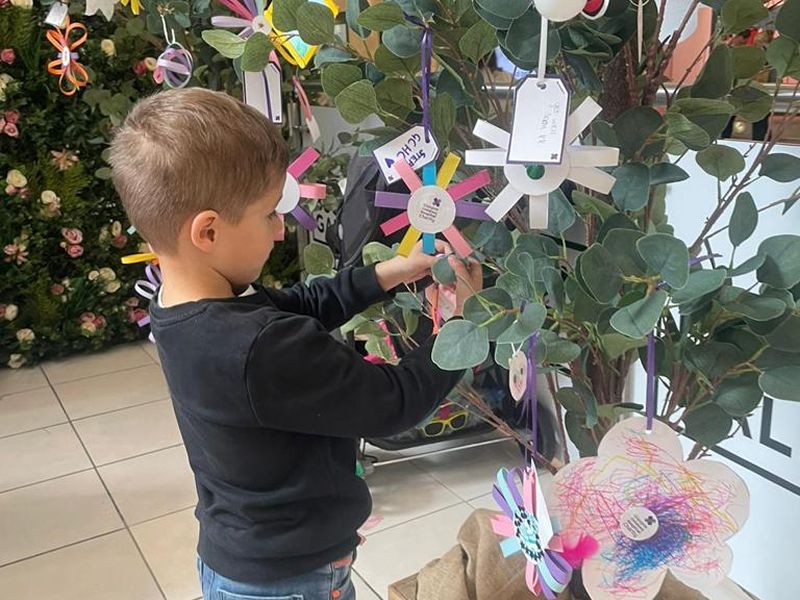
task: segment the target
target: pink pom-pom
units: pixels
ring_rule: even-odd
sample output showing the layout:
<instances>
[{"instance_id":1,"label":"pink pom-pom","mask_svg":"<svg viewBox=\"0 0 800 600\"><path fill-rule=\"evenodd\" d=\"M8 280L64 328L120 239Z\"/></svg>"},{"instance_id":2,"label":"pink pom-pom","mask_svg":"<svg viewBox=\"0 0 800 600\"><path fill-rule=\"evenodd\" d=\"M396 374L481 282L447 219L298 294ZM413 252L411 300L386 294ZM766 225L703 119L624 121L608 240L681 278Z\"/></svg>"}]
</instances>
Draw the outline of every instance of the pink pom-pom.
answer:
<instances>
[{"instance_id":1,"label":"pink pom-pom","mask_svg":"<svg viewBox=\"0 0 800 600\"><path fill-rule=\"evenodd\" d=\"M571 536L566 537L562 535L562 542L563 546L562 555L565 560L575 569L579 568L584 560L588 559L595 555L599 550L600 546L596 539L582 533L579 537Z\"/></svg>"}]
</instances>

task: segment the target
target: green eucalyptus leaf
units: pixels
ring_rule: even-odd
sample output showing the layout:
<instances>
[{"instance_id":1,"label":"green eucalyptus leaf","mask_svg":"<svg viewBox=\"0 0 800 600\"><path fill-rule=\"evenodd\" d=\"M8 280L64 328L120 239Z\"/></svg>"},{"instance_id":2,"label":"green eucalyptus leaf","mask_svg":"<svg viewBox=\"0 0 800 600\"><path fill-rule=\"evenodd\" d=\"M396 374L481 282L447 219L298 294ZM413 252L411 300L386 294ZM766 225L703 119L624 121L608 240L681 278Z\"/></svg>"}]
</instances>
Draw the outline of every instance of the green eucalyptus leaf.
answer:
<instances>
[{"instance_id":1,"label":"green eucalyptus leaf","mask_svg":"<svg viewBox=\"0 0 800 600\"><path fill-rule=\"evenodd\" d=\"M730 273L730 277L735 277L749 273L756 270L764 264L766 257L763 255L758 254L748 259L733 269Z\"/></svg>"},{"instance_id":2,"label":"green eucalyptus leaf","mask_svg":"<svg viewBox=\"0 0 800 600\"><path fill-rule=\"evenodd\" d=\"M516 242L516 247L519 251L528 253L534 258L540 258L547 257L554 258L560 256L560 248L553 239L540 234L529 233L520 235Z\"/></svg>"},{"instance_id":3,"label":"green eucalyptus leaf","mask_svg":"<svg viewBox=\"0 0 800 600\"><path fill-rule=\"evenodd\" d=\"M772 40L767 47L766 54L767 61L769 65L775 68L777 76L779 80L788 76L797 77L800 73L800 46L797 40L785 36L781 36Z\"/></svg>"},{"instance_id":4,"label":"green eucalyptus leaf","mask_svg":"<svg viewBox=\"0 0 800 600\"><path fill-rule=\"evenodd\" d=\"M635 156L653 134L661 128L664 122L662 117L654 108L647 106L636 106L629 109L617 118L613 128L621 150L625 155L631 157Z\"/></svg>"},{"instance_id":5,"label":"green eucalyptus leaf","mask_svg":"<svg viewBox=\"0 0 800 600\"><path fill-rule=\"evenodd\" d=\"M435 281L441 284L448 285L456 283L457 277L451 265L448 257L443 257L438 259L437 259L432 268L432 275Z\"/></svg>"},{"instance_id":6,"label":"green eucalyptus leaf","mask_svg":"<svg viewBox=\"0 0 800 600\"><path fill-rule=\"evenodd\" d=\"M676 112L691 118L703 116L731 116L734 112L734 107L729 103L723 100L712 99L708 98L687 97L676 99L668 112Z\"/></svg>"},{"instance_id":7,"label":"green eucalyptus leaf","mask_svg":"<svg viewBox=\"0 0 800 600\"><path fill-rule=\"evenodd\" d=\"M726 269L720 268L718 269L702 269L690 273L686 285L672 293L672 301L677 304L683 304L700 298L717 290L722 286L728 275Z\"/></svg>"},{"instance_id":8,"label":"green eucalyptus leaf","mask_svg":"<svg viewBox=\"0 0 800 600\"><path fill-rule=\"evenodd\" d=\"M540 27L540 14L531 6L523 15L513 21L506 34L503 46L509 59L520 68L529 69L538 61L540 45L539 35ZM551 30L548 35L547 46L548 60L554 59L560 51L561 40L557 30Z\"/></svg>"},{"instance_id":9,"label":"green eucalyptus leaf","mask_svg":"<svg viewBox=\"0 0 800 600\"><path fill-rule=\"evenodd\" d=\"M380 45L375 51L375 65L379 70L387 75L392 75L394 74L409 77L415 77L420 71L420 63L419 48L417 48L417 52L408 58L402 58L395 55L384 45Z\"/></svg>"},{"instance_id":10,"label":"green eucalyptus leaf","mask_svg":"<svg viewBox=\"0 0 800 600\"><path fill-rule=\"evenodd\" d=\"M708 98L715 99L723 97L730 92L733 84L733 68L730 49L725 43L716 46L709 56L701 73L691 88L691 95L695 98ZM755 2L760 5L759 0L727 0L726 5L739 2Z\"/></svg>"},{"instance_id":11,"label":"green eucalyptus leaf","mask_svg":"<svg viewBox=\"0 0 800 600\"><path fill-rule=\"evenodd\" d=\"M763 48L755 46L739 46L730 48L733 67L733 74L736 79L749 79L759 73L766 63L766 54Z\"/></svg>"},{"instance_id":12,"label":"green eucalyptus leaf","mask_svg":"<svg viewBox=\"0 0 800 600\"><path fill-rule=\"evenodd\" d=\"M548 330L542 330L539 340L539 344L544 352L542 362L546 362L552 364L565 364L575 360L579 356L581 351L579 346L567 340Z\"/></svg>"},{"instance_id":13,"label":"green eucalyptus leaf","mask_svg":"<svg viewBox=\"0 0 800 600\"><path fill-rule=\"evenodd\" d=\"M758 220L758 212L752 196L749 192L743 192L737 197L732 215L730 220L728 232L731 243L734 247L739 246L753 234L757 226Z\"/></svg>"},{"instance_id":14,"label":"green eucalyptus leaf","mask_svg":"<svg viewBox=\"0 0 800 600\"><path fill-rule=\"evenodd\" d=\"M800 353L800 316L796 315L791 315L781 326L765 337L771 347L777 350L795 353Z\"/></svg>"},{"instance_id":15,"label":"green eucalyptus leaf","mask_svg":"<svg viewBox=\"0 0 800 600\"><path fill-rule=\"evenodd\" d=\"M652 294L620 309L611 317L610 324L618 332L631 338L638 339L645 337L654 329L668 298L667 292L658 290Z\"/></svg>"},{"instance_id":16,"label":"green eucalyptus leaf","mask_svg":"<svg viewBox=\"0 0 800 600\"><path fill-rule=\"evenodd\" d=\"M800 41L800 1L796 0L785 0L782 4L775 21L775 27L782 36L786 36L796 41Z\"/></svg>"},{"instance_id":17,"label":"green eucalyptus leaf","mask_svg":"<svg viewBox=\"0 0 800 600\"><path fill-rule=\"evenodd\" d=\"M475 2L473 5L475 12L484 20L490 24L495 28L504 31L508 30L513 23L513 19L508 19L495 14L485 9L479 3Z\"/></svg>"},{"instance_id":18,"label":"green eucalyptus leaf","mask_svg":"<svg viewBox=\"0 0 800 600\"><path fill-rule=\"evenodd\" d=\"M759 384L763 393L775 399L796 401L800 401L800 366L790 365L767 370L760 375L759 380Z\"/></svg>"},{"instance_id":19,"label":"green eucalyptus leaf","mask_svg":"<svg viewBox=\"0 0 800 600\"><path fill-rule=\"evenodd\" d=\"M477 4L486 10L504 19L513 20L522 16L530 6L530 2L526 0L476 0Z\"/></svg>"},{"instance_id":20,"label":"green eucalyptus leaf","mask_svg":"<svg viewBox=\"0 0 800 600\"><path fill-rule=\"evenodd\" d=\"M541 274L550 302L557 311L562 312L564 308L565 295L563 279L560 271L552 267L544 267Z\"/></svg>"},{"instance_id":21,"label":"green eucalyptus leaf","mask_svg":"<svg viewBox=\"0 0 800 600\"><path fill-rule=\"evenodd\" d=\"M559 404L567 411L571 411L575 413L582 414L586 413L583 400L581 396L575 388L571 387L565 387L558 390L555 397Z\"/></svg>"},{"instance_id":22,"label":"green eucalyptus leaf","mask_svg":"<svg viewBox=\"0 0 800 600\"><path fill-rule=\"evenodd\" d=\"M267 36L260 32L255 32L246 41L243 52L241 56L241 67L243 71L250 72L261 72L269 63L269 55L273 48L272 44Z\"/></svg>"},{"instance_id":23,"label":"green eucalyptus leaf","mask_svg":"<svg viewBox=\"0 0 800 600\"><path fill-rule=\"evenodd\" d=\"M734 417L746 417L760 404L763 394L759 386L757 374L745 374L740 376L725 379L715 387L712 400L728 414Z\"/></svg>"},{"instance_id":24,"label":"green eucalyptus leaf","mask_svg":"<svg viewBox=\"0 0 800 600\"><path fill-rule=\"evenodd\" d=\"M667 234L658 233L645 236L636 242L637 248L639 253L651 269L660 275L665 282L675 289L679 289L686 285L689 269L689 254L686 245L679 239Z\"/></svg>"},{"instance_id":25,"label":"green eucalyptus leaf","mask_svg":"<svg viewBox=\"0 0 800 600\"><path fill-rule=\"evenodd\" d=\"M487 21L480 19L466 31L459 41L459 48L464 56L471 60L473 63L477 64L496 47L495 28Z\"/></svg>"},{"instance_id":26,"label":"green eucalyptus leaf","mask_svg":"<svg viewBox=\"0 0 800 600\"><path fill-rule=\"evenodd\" d=\"M721 17L724 27L724 33L737 34L757 24L769 16L769 12L760 0L726 0L721 9Z\"/></svg>"},{"instance_id":27,"label":"green eucalyptus leaf","mask_svg":"<svg viewBox=\"0 0 800 600\"><path fill-rule=\"evenodd\" d=\"M744 317L753 321L764 322L780 317L786 310L786 304L780 299L761 296L747 292L744 292L734 301L724 304L725 310L735 315Z\"/></svg>"},{"instance_id":28,"label":"green eucalyptus leaf","mask_svg":"<svg viewBox=\"0 0 800 600\"><path fill-rule=\"evenodd\" d=\"M616 168L613 173L616 180L611 191L611 195L616 206L621 210L634 212L643 209L648 202L650 189L650 176L648 167L640 163L626 163Z\"/></svg>"},{"instance_id":29,"label":"green eucalyptus leaf","mask_svg":"<svg viewBox=\"0 0 800 600\"><path fill-rule=\"evenodd\" d=\"M358 18L362 12L370 6L367 0L346 0L345 13L346 20L348 27L352 30L359 36L363 38L367 38L370 32L358 24Z\"/></svg>"},{"instance_id":30,"label":"green eucalyptus leaf","mask_svg":"<svg viewBox=\"0 0 800 600\"><path fill-rule=\"evenodd\" d=\"M712 447L727 438L733 423L732 417L725 412L720 406L710 403L693 410L687 411L684 416L684 420L686 427L686 434L693 439L708 447Z\"/></svg>"},{"instance_id":31,"label":"green eucalyptus leaf","mask_svg":"<svg viewBox=\"0 0 800 600\"><path fill-rule=\"evenodd\" d=\"M577 448L581 457L597 456L598 445L587 428L585 428L585 415L568 411L564 416L565 426L570 439Z\"/></svg>"},{"instance_id":32,"label":"green eucalyptus leaf","mask_svg":"<svg viewBox=\"0 0 800 600\"><path fill-rule=\"evenodd\" d=\"M631 275L640 276L645 274L647 265L641 257L636 246L637 241L646 235L642 232L637 230L619 228L610 230L605 236L602 243L612 256L617 265L624 275Z\"/></svg>"},{"instance_id":33,"label":"green eucalyptus leaf","mask_svg":"<svg viewBox=\"0 0 800 600\"><path fill-rule=\"evenodd\" d=\"M690 176L682 168L677 165L667 162L660 162L650 167L650 186L674 183L686 180Z\"/></svg>"},{"instance_id":34,"label":"green eucalyptus leaf","mask_svg":"<svg viewBox=\"0 0 800 600\"><path fill-rule=\"evenodd\" d=\"M420 51L420 46L422 35L421 29L410 29L404 25L398 25L383 32L381 40L383 45L393 54L400 58L409 58L417 55Z\"/></svg>"},{"instance_id":35,"label":"green eucalyptus leaf","mask_svg":"<svg viewBox=\"0 0 800 600\"><path fill-rule=\"evenodd\" d=\"M440 93L430 100L430 113L434 137L441 144L446 144L449 138L456 121L456 107L453 98L447 93Z\"/></svg>"},{"instance_id":36,"label":"green eucalyptus leaf","mask_svg":"<svg viewBox=\"0 0 800 600\"><path fill-rule=\"evenodd\" d=\"M601 347L607 356L612 360L616 360L628 351L643 347L647 344L647 338L633 339L619 333L608 333L600 336L600 343Z\"/></svg>"},{"instance_id":37,"label":"green eucalyptus leaf","mask_svg":"<svg viewBox=\"0 0 800 600\"><path fill-rule=\"evenodd\" d=\"M763 160L759 171L759 175L764 176L779 182L790 182L794 181L800 177L800 158L791 154L783 153L769 153Z\"/></svg>"},{"instance_id":38,"label":"green eucalyptus leaf","mask_svg":"<svg viewBox=\"0 0 800 600\"><path fill-rule=\"evenodd\" d=\"M310 1L302 4L296 10L297 30L302 40L311 45L329 44L335 42L334 29L334 17L332 11L325 5Z\"/></svg>"},{"instance_id":39,"label":"green eucalyptus leaf","mask_svg":"<svg viewBox=\"0 0 800 600\"><path fill-rule=\"evenodd\" d=\"M576 212L572 205L560 189L557 189L549 194L548 211L548 232L557 237L559 237L576 222Z\"/></svg>"},{"instance_id":40,"label":"green eucalyptus leaf","mask_svg":"<svg viewBox=\"0 0 800 600\"><path fill-rule=\"evenodd\" d=\"M357 18L357 24L366 29L373 31L384 31L398 25L403 25L405 22L403 12L399 5L389 0L385 0L361 11Z\"/></svg>"},{"instance_id":41,"label":"green eucalyptus leaf","mask_svg":"<svg viewBox=\"0 0 800 600\"><path fill-rule=\"evenodd\" d=\"M716 144L700 152L696 156L696 160L699 166L707 173L715 177L721 181L724 181L737 174L745 169L745 162L740 152L733 147Z\"/></svg>"},{"instance_id":42,"label":"green eucalyptus leaf","mask_svg":"<svg viewBox=\"0 0 800 600\"><path fill-rule=\"evenodd\" d=\"M472 242L476 247L480 248L483 253L489 256L496 257L504 256L510 251L513 246L513 237L504 222L499 223L492 221L484 221L479 226Z\"/></svg>"},{"instance_id":43,"label":"green eucalyptus leaf","mask_svg":"<svg viewBox=\"0 0 800 600\"><path fill-rule=\"evenodd\" d=\"M321 81L323 90L331 99L335 99L340 92L350 85L361 80L363 76L361 69L357 66L348 64L336 63L325 66L321 72Z\"/></svg>"},{"instance_id":44,"label":"green eucalyptus leaf","mask_svg":"<svg viewBox=\"0 0 800 600\"><path fill-rule=\"evenodd\" d=\"M547 314L547 310L542 304L536 303L528 303L518 316L513 322L497 339L498 344L518 344L523 342L530 338L535 332L541 328L544 323Z\"/></svg>"},{"instance_id":45,"label":"green eucalyptus leaf","mask_svg":"<svg viewBox=\"0 0 800 600\"><path fill-rule=\"evenodd\" d=\"M377 99L374 87L369 80L364 79L349 85L336 96L335 101L336 106L345 121L352 124L359 124L372 114L378 111Z\"/></svg>"},{"instance_id":46,"label":"green eucalyptus leaf","mask_svg":"<svg viewBox=\"0 0 800 600\"><path fill-rule=\"evenodd\" d=\"M393 303L400 308L405 309L420 311L424 308L418 295L407 292L401 292L396 294L393 300Z\"/></svg>"},{"instance_id":47,"label":"green eucalyptus leaf","mask_svg":"<svg viewBox=\"0 0 800 600\"><path fill-rule=\"evenodd\" d=\"M736 115L750 122L757 122L766 117L772 110L773 99L771 95L753 83L734 88L729 97L736 110Z\"/></svg>"},{"instance_id":48,"label":"green eucalyptus leaf","mask_svg":"<svg viewBox=\"0 0 800 600\"><path fill-rule=\"evenodd\" d=\"M603 220L612 215L617 213L617 210L609 203L599 198L587 194L576 189L572 193L572 200L579 214L583 216L591 214L596 214Z\"/></svg>"},{"instance_id":49,"label":"green eucalyptus leaf","mask_svg":"<svg viewBox=\"0 0 800 600\"><path fill-rule=\"evenodd\" d=\"M501 313L506 313L486 326L490 341L495 341L511 324L514 320L514 315L510 312L513 307L512 297L503 289L496 287L490 287L468 298L464 303L463 312L464 318L478 325L484 325ZM483 302L487 302L492 306L486 307Z\"/></svg>"},{"instance_id":50,"label":"green eucalyptus leaf","mask_svg":"<svg viewBox=\"0 0 800 600\"><path fill-rule=\"evenodd\" d=\"M449 371L458 371L471 368L481 364L488 358L490 347L487 329L478 327L475 323L467 320L453 320L444 324L435 340L431 356L432 360L439 368Z\"/></svg>"},{"instance_id":51,"label":"green eucalyptus leaf","mask_svg":"<svg viewBox=\"0 0 800 600\"><path fill-rule=\"evenodd\" d=\"M622 213L617 213L607 218L603 223L597 235L597 241L603 243L607 234L614 229L627 229L639 231L638 226L626 215Z\"/></svg>"},{"instance_id":52,"label":"green eucalyptus leaf","mask_svg":"<svg viewBox=\"0 0 800 600\"><path fill-rule=\"evenodd\" d=\"M298 10L301 5L305 4L306 0L274 0L273 5L272 22L277 29L283 32L293 31L297 29L297 20L296 15Z\"/></svg>"},{"instance_id":53,"label":"green eucalyptus leaf","mask_svg":"<svg viewBox=\"0 0 800 600\"><path fill-rule=\"evenodd\" d=\"M527 277L523 277L514 273L507 272L499 276L496 281L496 286L506 291L515 299L519 302L533 295L533 291L527 280Z\"/></svg>"},{"instance_id":54,"label":"green eucalyptus leaf","mask_svg":"<svg viewBox=\"0 0 800 600\"><path fill-rule=\"evenodd\" d=\"M375 91L379 109L397 119L399 125L415 107L411 82L405 79L397 77L387 77L375 86Z\"/></svg>"},{"instance_id":55,"label":"green eucalyptus leaf","mask_svg":"<svg viewBox=\"0 0 800 600\"><path fill-rule=\"evenodd\" d=\"M303 253L304 268L307 273L311 275L326 275L332 273L335 260L333 253L328 246L317 242L311 242L304 248Z\"/></svg>"},{"instance_id":56,"label":"green eucalyptus leaf","mask_svg":"<svg viewBox=\"0 0 800 600\"><path fill-rule=\"evenodd\" d=\"M757 280L778 289L789 289L800 283L800 236L789 234L772 236L761 243L757 253L765 257L764 263L757 269Z\"/></svg>"},{"instance_id":57,"label":"green eucalyptus leaf","mask_svg":"<svg viewBox=\"0 0 800 600\"><path fill-rule=\"evenodd\" d=\"M711 142L711 138L707 132L684 115L679 113L668 112L663 116L667 125L667 134L684 144L688 148L692 150L701 150L709 146Z\"/></svg>"},{"instance_id":58,"label":"green eucalyptus leaf","mask_svg":"<svg viewBox=\"0 0 800 600\"><path fill-rule=\"evenodd\" d=\"M201 36L206 43L211 46L224 57L232 59L241 56L244 51L245 45L245 40L231 32L219 29L203 30Z\"/></svg>"},{"instance_id":59,"label":"green eucalyptus leaf","mask_svg":"<svg viewBox=\"0 0 800 600\"><path fill-rule=\"evenodd\" d=\"M688 346L685 351L686 366L691 370L703 375L710 380L724 376L731 369L745 360L743 353L734 344L712 341L700 344Z\"/></svg>"},{"instance_id":60,"label":"green eucalyptus leaf","mask_svg":"<svg viewBox=\"0 0 800 600\"><path fill-rule=\"evenodd\" d=\"M362 259L364 265L370 265L392 259L396 255L393 249L379 242L372 241L366 244L362 249Z\"/></svg>"},{"instance_id":61,"label":"green eucalyptus leaf","mask_svg":"<svg viewBox=\"0 0 800 600\"><path fill-rule=\"evenodd\" d=\"M590 293L601 303L609 303L618 295L622 284L622 275L613 256L603 245L595 243L582 253L580 259L580 274Z\"/></svg>"}]
</instances>

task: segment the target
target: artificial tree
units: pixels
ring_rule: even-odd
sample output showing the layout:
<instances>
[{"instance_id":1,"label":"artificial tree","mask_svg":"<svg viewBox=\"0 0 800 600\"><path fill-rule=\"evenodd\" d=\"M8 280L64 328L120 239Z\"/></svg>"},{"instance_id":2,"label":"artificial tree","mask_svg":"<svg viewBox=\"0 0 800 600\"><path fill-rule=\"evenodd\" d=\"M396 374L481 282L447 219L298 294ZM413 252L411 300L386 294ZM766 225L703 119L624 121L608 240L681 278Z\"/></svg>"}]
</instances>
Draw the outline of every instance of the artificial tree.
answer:
<instances>
[{"instance_id":1,"label":"artificial tree","mask_svg":"<svg viewBox=\"0 0 800 600\"><path fill-rule=\"evenodd\" d=\"M637 49L637 7L626 0L613 0L604 17L595 21L578 18L550 26L547 65L571 88L573 107L589 96L597 99L604 112L582 136L582 144L619 147L621 163L610 171L617 180L609 195L563 186L550 194L548 230L530 232L522 207L513 209L504 223L485 223L470 230L469 238L486 270L490 287L467 301L464 317L444 324L434 349L434 360L445 369L464 370L492 359L507 369L511 346L538 334L538 369L564 413L563 429L583 454L595 454L598 442L623 413L643 409L624 400L631 367L645 357L648 333L654 332L657 376L665 392L658 417L698 441L693 456L729 437L735 421L740 424L767 397L800 401L800 317L795 313L800 294L800 235L782 235L763 240L755 257L716 256L715 237L726 233L735 247L755 234L759 212L772 209L790 210L800 195L798 190L784 198L753 198L746 188L761 176L785 183L800 178L800 158L772 151L790 118L797 113L797 84L783 84L784 78L800 75L800 0L788 0L771 15L759 0L727 0L711 3L715 16L712 37L694 62L706 61L696 81L668 83L664 73L698 0L691 1L676 31L660 35L666 0L644 4L642 60ZM537 67L540 15L528 0L389 0L369 5L363 0L347 3L348 40L334 33L334 19L310 19L306 0L275 0L275 14L284 30L296 29L309 41L323 45L305 78L320 78L323 89L345 119L355 124L375 113L386 123L358 148L363 156L421 120L420 42L425 29L432 33L433 61L429 106L433 133L441 148L458 152L486 146L471 133L478 118L509 130L513 98L488 65L497 45L520 71ZM665 211L666 186L689 177L679 164L691 160L719 181L717 204L695 241L675 238ZM421 290L411 290L388 305L375 307L349 325L368 338L370 350L389 356L378 320L392 321L397 339L408 342L421 313L431 313ZM755 122L769 115L779 94L789 93L786 120L772 123L765 142L752 144L745 154L718 141L732 116ZM764 24L780 33L766 48L728 46L725 39L749 27ZM364 250L368 261L392 252L374 244ZM759 284L743 290L736 278L754 272ZM454 277L442 260L434 273L445 284ZM756 82L765 73L773 73L778 83L771 90ZM505 184L502 172L497 168L490 198ZM379 43L364 43L356 36L379 38ZM467 394L483 414L480 398ZM323 251L312 248L308 263ZM461 167L461 178L474 171Z\"/></svg>"}]
</instances>

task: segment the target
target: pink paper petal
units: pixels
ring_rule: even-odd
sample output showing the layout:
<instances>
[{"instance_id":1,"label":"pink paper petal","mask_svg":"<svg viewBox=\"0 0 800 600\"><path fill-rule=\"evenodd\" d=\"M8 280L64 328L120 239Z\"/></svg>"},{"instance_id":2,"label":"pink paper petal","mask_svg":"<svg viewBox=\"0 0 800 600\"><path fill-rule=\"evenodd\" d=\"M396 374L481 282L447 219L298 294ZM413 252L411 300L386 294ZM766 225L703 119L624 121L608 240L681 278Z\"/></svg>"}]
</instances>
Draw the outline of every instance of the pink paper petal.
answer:
<instances>
[{"instance_id":1,"label":"pink paper petal","mask_svg":"<svg viewBox=\"0 0 800 600\"><path fill-rule=\"evenodd\" d=\"M452 185L447 188L448 193L450 194L454 201L458 201L475 191L491 183L491 177L489 171L485 169L458 183Z\"/></svg>"},{"instance_id":2,"label":"pink paper petal","mask_svg":"<svg viewBox=\"0 0 800 600\"><path fill-rule=\"evenodd\" d=\"M291 163L287 169L288 174L289 173L297 179L299 179L312 164L319 158L320 154L312 147L308 147Z\"/></svg>"},{"instance_id":3,"label":"pink paper petal","mask_svg":"<svg viewBox=\"0 0 800 600\"><path fill-rule=\"evenodd\" d=\"M402 213L388 220L381 225L382 232L387 236L397 232L401 229L410 225L409 217L407 213Z\"/></svg>"},{"instance_id":4,"label":"pink paper petal","mask_svg":"<svg viewBox=\"0 0 800 600\"><path fill-rule=\"evenodd\" d=\"M301 197L309 199L325 199L327 194L327 189L325 185L321 184L311 184L301 183L299 185Z\"/></svg>"},{"instance_id":5,"label":"pink paper petal","mask_svg":"<svg viewBox=\"0 0 800 600\"><path fill-rule=\"evenodd\" d=\"M399 159L401 160L396 161L394 165L397 172L401 177L408 188L412 193L421 187L422 187L422 183L417 175L405 160Z\"/></svg>"},{"instance_id":6,"label":"pink paper petal","mask_svg":"<svg viewBox=\"0 0 800 600\"><path fill-rule=\"evenodd\" d=\"M469 256L472 252L471 246L455 226L451 226L442 233L459 256L463 258Z\"/></svg>"}]
</instances>

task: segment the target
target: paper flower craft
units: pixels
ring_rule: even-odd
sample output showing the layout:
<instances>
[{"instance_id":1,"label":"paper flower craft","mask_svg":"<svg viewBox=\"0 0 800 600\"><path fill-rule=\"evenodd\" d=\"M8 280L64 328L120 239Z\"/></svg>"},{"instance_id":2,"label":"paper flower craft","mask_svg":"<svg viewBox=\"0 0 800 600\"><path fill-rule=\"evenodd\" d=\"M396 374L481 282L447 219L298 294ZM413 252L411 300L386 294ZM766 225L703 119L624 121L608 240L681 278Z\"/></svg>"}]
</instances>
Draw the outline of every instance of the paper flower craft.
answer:
<instances>
[{"instance_id":1,"label":"paper flower craft","mask_svg":"<svg viewBox=\"0 0 800 600\"><path fill-rule=\"evenodd\" d=\"M291 64L304 68L310 63L311 59L317 51L318 46L308 44L302 39L297 31L284 32L279 30L272 25L273 3L266 10L266 17L272 29L270 36L274 45L285 59ZM310 1L327 7L333 14L334 19L338 14L339 10L338 5L331 0L310 0Z\"/></svg>"},{"instance_id":2,"label":"paper flower craft","mask_svg":"<svg viewBox=\"0 0 800 600\"><path fill-rule=\"evenodd\" d=\"M399 193L383 191L376 192L375 206L405 210L405 212L383 223L381 229L385 235L390 235L408 226L408 230L400 244L397 254L407 257L421 236L426 254L435 254L435 235L441 232L459 256L465 257L472 253L472 248L454 224L456 216L479 220L487 220L484 205L458 201L491 182L488 171L484 170L458 183L448 186L460 162L460 158L449 153L437 175L435 162L423 166L423 183L404 159L397 160L394 166L411 193Z\"/></svg>"},{"instance_id":3,"label":"paper flower craft","mask_svg":"<svg viewBox=\"0 0 800 600\"><path fill-rule=\"evenodd\" d=\"M63 29L53 28L47 32L46 37L59 54L58 58L48 63L47 69L50 74L58 76L59 88L62 94L69 96L74 95L79 88L86 86L89 80L89 76L85 68L78 63L78 55L76 51L88 38L87 28L82 23L71 23L67 16Z\"/></svg>"},{"instance_id":4,"label":"paper flower craft","mask_svg":"<svg viewBox=\"0 0 800 600\"><path fill-rule=\"evenodd\" d=\"M179 44L170 44L158 58L154 78L157 83L164 82L168 87L178 89L185 87L191 79L193 68L193 60L191 54Z\"/></svg>"},{"instance_id":5,"label":"paper flower craft","mask_svg":"<svg viewBox=\"0 0 800 600\"><path fill-rule=\"evenodd\" d=\"M134 285L134 290L141 296L148 300L152 300L158 292L159 287L163 281L160 269L155 261L148 263L145 269L145 273L146 279L137 280ZM140 328L150 324L150 317L147 315L136 321Z\"/></svg>"},{"instance_id":6,"label":"paper flower craft","mask_svg":"<svg viewBox=\"0 0 800 600\"><path fill-rule=\"evenodd\" d=\"M504 514L492 517L491 523L494 532L504 538L500 545L504 556L508 557L521 551L526 559L526 584L533 593L544 595L547 600L554 600L557 594L566 588L572 573L572 567L561 554L562 544L559 536L553 534L553 529L543 496L539 487L535 468L529 468L523 472L519 469L499 469L492 495ZM517 486L516 476L522 479L522 496Z\"/></svg>"},{"instance_id":7,"label":"paper flower craft","mask_svg":"<svg viewBox=\"0 0 800 600\"><path fill-rule=\"evenodd\" d=\"M277 56L274 51L270 55L270 62L262 72L242 71L244 99L246 103L260 111L274 123L282 123L281 84L281 70ZM220 3L232 11L236 16L215 16L210 20L214 26L221 28L240 28L238 36L243 39L247 39L257 32L270 36L272 29L265 16L264 0L219 0Z\"/></svg>"},{"instance_id":8,"label":"paper flower craft","mask_svg":"<svg viewBox=\"0 0 800 600\"><path fill-rule=\"evenodd\" d=\"M556 474L551 508L564 536L588 534L598 541L600 552L583 563L583 581L592 600L651 600L658 592L668 569L685 584L702 591L712 588L726 576L731 566L732 552L725 542L741 528L748 516L749 496L744 482L725 465L704 459L685 461L677 434L668 426L656 420L651 434L646 433L646 419L637 417L621 421L610 430L600 443L597 457L585 458L567 465Z\"/></svg>"},{"instance_id":9,"label":"paper flower craft","mask_svg":"<svg viewBox=\"0 0 800 600\"><path fill-rule=\"evenodd\" d=\"M314 148L308 147L288 167L282 197L275 211L281 215L290 214L306 229L310 231L316 229L317 225L314 218L300 203L300 198L315 199L325 199L327 192L326 185L315 183L298 183L301 177L319 157L320 155Z\"/></svg>"},{"instance_id":10,"label":"paper flower craft","mask_svg":"<svg viewBox=\"0 0 800 600\"><path fill-rule=\"evenodd\" d=\"M614 166L618 163L619 152L617 148L607 147L572 145L578 136L601 112L601 108L592 98L587 98L568 118L565 139L567 145L561 164L533 165L511 164L507 162L507 153L510 141L509 133L483 120L477 122L472 133L498 148L466 150L466 164L502 167L508 183L490 204L485 212L496 221L500 221L524 195L529 195L529 219L531 228L543 229L547 227L548 195L567 180L604 194L610 193L616 178L596 168Z\"/></svg>"}]
</instances>

